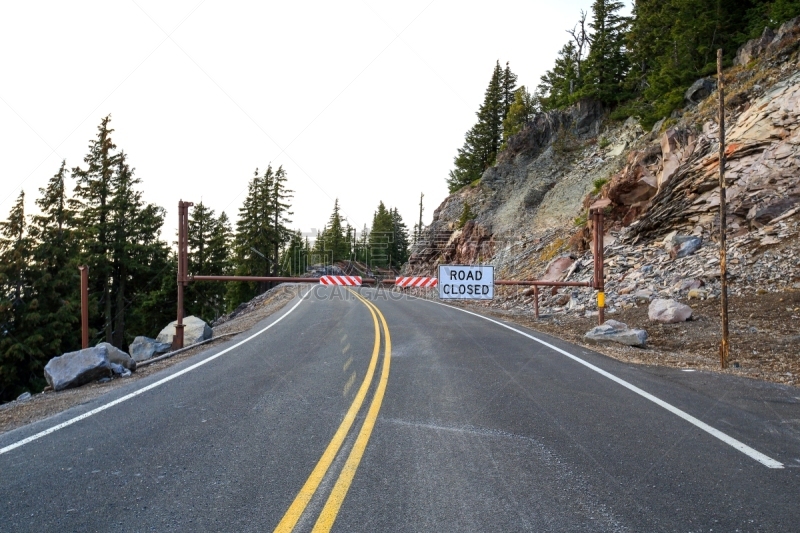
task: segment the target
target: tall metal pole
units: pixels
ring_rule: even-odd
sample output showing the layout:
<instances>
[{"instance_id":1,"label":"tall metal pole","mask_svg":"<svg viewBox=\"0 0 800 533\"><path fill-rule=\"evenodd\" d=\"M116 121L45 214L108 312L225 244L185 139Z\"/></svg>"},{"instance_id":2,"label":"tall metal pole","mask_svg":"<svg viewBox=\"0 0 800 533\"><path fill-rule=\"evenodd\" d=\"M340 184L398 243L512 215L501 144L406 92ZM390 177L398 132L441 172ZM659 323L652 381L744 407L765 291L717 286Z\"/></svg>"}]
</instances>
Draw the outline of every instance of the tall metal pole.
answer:
<instances>
[{"instance_id":1,"label":"tall metal pole","mask_svg":"<svg viewBox=\"0 0 800 533\"><path fill-rule=\"evenodd\" d=\"M604 276L604 214L602 209L596 209L595 221L596 243L595 257L597 268L597 282L596 289L598 292L597 296L598 300L598 324L602 325L605 321L604 313L605 309Z\"/></svg>"},{"instance_id":2,"label":"tall metal pole","mask_svg":"<svg viewBox=\"0 0 800 533\"><path fill-rule=\"evenodd\" d=\"M177 285L178 298L177 307L177 318L175 331L175 335L173 339L173 349L179 349L183 347L184 341L184 326L183 322L184 314L184 289L188 282L188 208L194 204L190 202L185 202L181 200L179 206L178 244Z\"/></svg>"},{"instance_id":3,"label":"tall metal pole","mask_svg":"<svg viewBox=\"0 0 800 533\"><path fill-rule=\"evenodd\" d=\"M81 279L80 286L81 318L81 331L82 349L85 349L89 347L89 329L88 306L88 274L89 268L86 264L79 267Z\"/></svg>"},{"instance_id":4,"label":"tall metal pole","mask_svg":"<svg viewBox=\"0 0 800 533\"><path fill-rule=\"evenodd\" d=\"M717 49L718 86L719 102L719 172L720 200L719 204L720 214L720 234L719 239L721 286L721 304L722 338L720 346L720 362L723 369L728 367L729 345L728 312L726 257L726 210L725 153L724 88L722 68L722 49Z\"/></svg>"}]
</instances>

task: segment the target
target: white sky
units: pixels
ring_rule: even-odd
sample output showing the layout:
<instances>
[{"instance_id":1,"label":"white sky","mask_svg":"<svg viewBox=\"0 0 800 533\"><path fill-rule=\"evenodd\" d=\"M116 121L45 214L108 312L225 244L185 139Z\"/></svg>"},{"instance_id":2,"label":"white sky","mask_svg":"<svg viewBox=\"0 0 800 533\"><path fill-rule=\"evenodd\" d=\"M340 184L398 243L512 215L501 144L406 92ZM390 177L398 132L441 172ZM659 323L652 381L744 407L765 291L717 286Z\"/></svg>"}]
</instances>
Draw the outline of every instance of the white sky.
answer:
<instances>
[{"instance_id":1,"label":"white sky","mask_svg":"<svg viewBox=\"0 0 800 533\"><path fill-rule=\"evenodd\" d=\"M0 7L0 212L3 220L22 187L29 213L38 192L66 158L68 167L80 165L102 116L112 113L113 139L128 154L147 200L168 209L164 237L173 240L179 199L203 203L235 219L255 167L285 166L294 195L293 227L307 231L325 225L337 197L349 222L359 229L370 222L379 201L398 208L410 230L417 219L419 194L425 192L425 224L447 193L445 181L465 132L472 126L496 60L509 61L521 84L535 86L569 36L564 31L576 23L580 9L588 10L592 0L463 2L436 0L325 2L137 1L1 2Z\"/></svg>"}]
</instances>

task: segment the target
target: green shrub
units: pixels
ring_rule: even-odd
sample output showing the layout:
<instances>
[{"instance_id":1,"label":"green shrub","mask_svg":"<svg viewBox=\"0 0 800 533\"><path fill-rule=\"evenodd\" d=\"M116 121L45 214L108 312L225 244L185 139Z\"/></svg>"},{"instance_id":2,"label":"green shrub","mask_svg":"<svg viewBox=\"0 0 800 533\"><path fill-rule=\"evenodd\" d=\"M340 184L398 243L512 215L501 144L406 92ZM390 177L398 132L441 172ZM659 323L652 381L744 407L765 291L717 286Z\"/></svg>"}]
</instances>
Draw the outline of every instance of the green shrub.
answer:
<instances>
[{"instance_id":1,"label":"green shrub","mask_svg":"<svg viewBox=\"0 0 800 533\"><path fill-rule=\"evenodd\" d=\"M595 195L599 194L602 188L605 184L609 182L609 178L598 178L593 181L593 189L591 195Z\"/></svg>"}]
</instances>

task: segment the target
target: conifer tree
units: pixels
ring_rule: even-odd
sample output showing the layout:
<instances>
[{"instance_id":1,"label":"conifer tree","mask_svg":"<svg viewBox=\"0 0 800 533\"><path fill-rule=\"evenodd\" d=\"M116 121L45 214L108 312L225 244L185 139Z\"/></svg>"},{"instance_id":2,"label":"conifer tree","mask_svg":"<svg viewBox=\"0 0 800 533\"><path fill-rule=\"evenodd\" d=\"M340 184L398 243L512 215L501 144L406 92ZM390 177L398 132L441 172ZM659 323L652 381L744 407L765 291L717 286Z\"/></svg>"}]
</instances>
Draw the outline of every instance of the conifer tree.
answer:
<instances>
[{"instance_id":1,"label":"conifer tree","mask_svg":"<svg viewBox=\"0 0 800 533\"><path fill-rule=\"evenodd\" d=\"M113 324L112 344L124 349L135 335L126 334L128 321L138 313L141 301L147 293L155 289L154 279L159 271L166 267L168 255L167 244L160 240L160 232L164 222L165 212L163 208L143 201L141 191L135 187L141 182L134 175L136 171L128 165L126 153L120 152L116 157L117 165L112 177L111 222L110 230L112 239L110 254L113 303Z\"/></svg>"},{"instance_id":2,"label":"conifer tree","mask_svg":"<svg viewBox=\"0 0 800 533\"><path fill-rule=\"evenodd\" d=\"M393 208L390 213L392 221L392 235L393 237L391 245L390 265L398 268L408 261L409 255L409 236L407 227L403 221L401 216L397 208Z\"/></svg>"},{"instance_id":3,"label":"conifer tree","mask_svg":"<svg viewBox=\"0 0 800 533\"><path fill-rule=\"evenodd\" d=\"M165 213L163 208L143 202L141 191L137 190L140 180L136 178L124 152L116 152L116 146L111 138L110 115L101 120L96 138L89 142L89 153L84 157L85 168L77 167L72 170L77 182L69 206L76 211L76 225L82 245L82 260L90 266L90 310L100 309L99 317L94 312L90 316L94 327L101 332L101 338L122 349L132 337L125 335L131 318L137 324L136 331L147 320L140 315L139 307L146 300L148 291L156 290L158 275L168 264L169 253L165 243L159 239Z\"/></svg>"},{"instance_id":4,"label":"conifer tree","mask_svg":"<svg viewBox=\"0 0 800 533\"><path fill-rule=\"evenodd\" d=\"M545 73L541 78L536 93L536 99L543 111L547 111L567 107L576 101L581 87L581 81L578 76L578 55L574 44L570 40L559 52L553 68Z\"/></svg>"},{"instance_id":5,"label":"conifer tree","mask_svg":"<svg viewBox=\"0 0 800 533\"><path fill-rule=\"evenodd\" d=\"M504 145L508 138L520 132L524 126L533 116L535 112L535 104L533 98L523 85L515 91L513 104L511 105L503 123L503 133Z\"/></svg>"},{"instance_id":6,"label":"conifer tree","mask_svg":"<svg viewBox=\"0 0 800 533\"><path fill-rule=\"evenodd\" d=\"M306 241L304 241L301 231L299 230L292 232L287 248L283 251L281 264L283 272L290 276L299 276L306 272L308 264L308 251L306 248Z\"/></svg>"},{"instance_id":7,"label":"conifer tree","mask_svg":"<svg viewBox=\"0 0 800 533\"><path fill-rule=\"evenodd\" d=\"M582 81L581 97L588 97L606 104L617 104L625 98L623 83L629 70L629 63L625 48L626 33L629 20L620 14L623 4L620 0L595 0L592 6L592 19L589 25L592 30L589 53L584 65L585 77Z\"/></svg>"},{"instance_id":8,"label":"conifer tree","mask_svg":"<svg viewBox=\"0 0 800 533\"><path fill-rule=\"evenodd\" d=\"M26 388L31 388L41 377L37 375L44 355L40 349L43 339L37 302L34 297L31 281L31 262L33 254L33 245L27 231L24 208L24 190L11 209L7 221L0 223L0 401L13 399Z\"/></svg>"},{"instance_id":9,"label":"conifer tree","mask_svg":"<svg viewBox=\"0 0 800 533\"><path fill-rule=\"evenodd\" d=\"M216 218L213 210L205 206L202 201L190 211L189 228L189 269L191 273L205 275L227 275L229 263L228 253L231 235L230 224L224 212ZM224 312L225 306L224 298L226 290L224 284L216 282L193 282L186 288L187 313L199 316L208 322L212 322Z\"/></svg>"},{"instance_id":10,"label":"conifer tree","mask_svg":"<svg viewBox=\"0 0 800 533\"><path fill-rule=\"evenodd\" d=\"M318 239L319 246L321 247L321 251L328 260L334 262L349 258L349 250L339 206L338 199L336 199L332 213L326 226Z\"/></svg>"},{"instance_id":11,"label":"conifer tree","mask_svg":"<svg viewBox=\"0 0 800 533\"><path fill-rule=\"evenodd\" d=\"M516 83L517 83L518 76L511 71L509 62L506 62L501 81L502 102L501 117L504 118L507 116L510 109L515 100Z\"/></svg>"},{"instance_id":12,"label":"conifer tree","mask_svg":"<svg viewBox=\"0 0 800 533\"><path fill-rule=\"evenodd\" d=\"M503 92L504 80L504 73L497 60L489 85L486 90L484 100L477 113L478 121L465 135L465 141L454 160L454 169L450 171L447 181L451 193L480 178L484 171L494 164L502 138L502 122L505 117ZM511 87L515 84L517 77L510 73L506 78Z\"/></svg>"},{"instance_id":13,"label":"conifer tree","mask_svg":"<svg viewBox=\"0 0 800 533\"><path fill-rule=\"evenodd\" d=\"M114 152L116 147L111 138L113 131L109 125L111 118L109 114L101 120L96 138L89 142L89 153L84 157L85 169L76 167L71 171L77 182L71 202L74 209L78 211L79 225L86 259L92 273L91 281L92 287L91 293L100 295L99 301L101 312L99 325L106 342L112 342L113 323L112 306L111 262L109 256L111 245L111 216L112 180L118 157Z\"/></svg>"},{"instance_id":14,"label":"conifer tree","mask_svg":"<svg viewBox=\"0 0 800 533\"><path fill-rule=\"evenodd\" d=\"M287 228L290 205L288 201L292 192L286 188L286 173L281 166L275 172L269 164L261 177L257 170L248 186L248 194L239 212L239 219L236 225L236 232L233 242L233 255L232 259L234 271L236 275L264 276L277 275L280 271L280 250L291 236L291 231ZM270 283L238 283L230 283L227 293L227 305L230 310L270 288Z\"/></svg>"},{"instance_id":15,"label":"conifer tree","mask_svg":"<svg viewBox=\"0 0 800 533\"><path fill-rule=\"evenodd\" d=\"M59 170L50 180L46 187L39 189L40 197L35 201L41 213L34 216L30 228L31 238L34 242L31 284L37 300L41 324L47 324L47 335L43 337L40 349L47 358L80 348L79 322L80 302L78 263L80 249L75 228L75 212L69 207L66 191L67 167L63 160ZM36 373L38 379L44 379L38 369ZM43 358L41 366L47 362Z\"/></svg>"},{"instance_id":16,"label":"conifer tree","mask_svg":"<svg viewBox=\"0 0 800 533\"><path fill-rule=\"evenodd\" d=\"M370 264L379 267L384 267L389 266L390 256L394 238L394 224L391 213L381 201L374 215L369 235Z\"/></svg>"},{"instance_id":17,"label":"conifer tree","mask_svg":"<svg viewBox=\"0 0 800 533\"><path fill-rule=\"evenodd\" d=\"M292 214L289 210L291 207L289 201L292 197L293 191L286 188L287 179L285 171L281 165L274 174L270 199L272 214L271 236L272 246L273 275L277 277L280 273L280 251L285 244L291 239L292 233L288 226L292 221L287 217ZM272 167L268 167L269 173Z\"/></svg>"}]
</instances>

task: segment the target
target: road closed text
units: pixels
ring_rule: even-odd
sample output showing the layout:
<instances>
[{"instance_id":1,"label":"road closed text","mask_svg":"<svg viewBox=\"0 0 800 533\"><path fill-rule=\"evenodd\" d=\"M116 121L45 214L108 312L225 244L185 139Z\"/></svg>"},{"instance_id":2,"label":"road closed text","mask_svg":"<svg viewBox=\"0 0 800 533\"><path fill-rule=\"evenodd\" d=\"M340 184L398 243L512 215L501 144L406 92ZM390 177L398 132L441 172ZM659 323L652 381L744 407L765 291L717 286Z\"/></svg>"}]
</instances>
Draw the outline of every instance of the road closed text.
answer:
<instances>
[{"instance_id":1,"label":"road closed text","mask_svg":"<svg viewBox=\"0 0 800 533\"><path fill-rule=\"evenodd\" d=\"M439 295L440 299L475 299L484 300L493 299L494 285L494 276L493 267L487 266L440 265L438 279Z\"/></svg>"}]
</instances>

